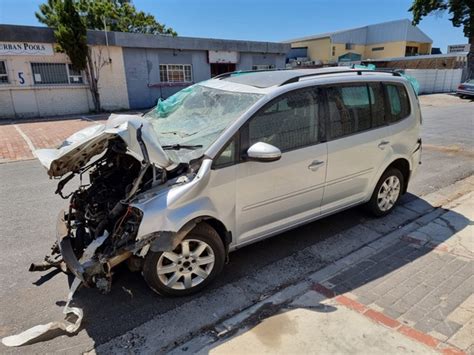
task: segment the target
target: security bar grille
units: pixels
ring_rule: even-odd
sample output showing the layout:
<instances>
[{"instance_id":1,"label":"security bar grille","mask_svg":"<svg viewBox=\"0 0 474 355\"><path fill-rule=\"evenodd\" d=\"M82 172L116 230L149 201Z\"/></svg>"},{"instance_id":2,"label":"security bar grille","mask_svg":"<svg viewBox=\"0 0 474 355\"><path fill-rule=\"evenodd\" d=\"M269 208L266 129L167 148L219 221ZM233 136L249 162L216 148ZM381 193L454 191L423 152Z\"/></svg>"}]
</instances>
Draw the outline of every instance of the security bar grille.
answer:
<instances>
[{"instance_id":1,"label":"security bar grille","mask_svg":"<svg viewBox=\"0 0 474 355\"><path fill-rule=\"evenodd\" d=\"M186 65L166 64L160 64L160 82L178 83L187 82L192 82L192 69L191 65L185 64Z\"/></svg>"},{"instance_id":2,"label":"security bar grille","mask_svg":"<svg viewBox=\"0 0 474 355\"><path fill-rule=\"evenodd\" d=\"M9 83L8 76L6 69L6 65L4 61L0 61L0 84L7 84Z\"/></svg>"},{"instance_id":3,"label":"security bar grille","mask_svg":"<svg viewBox=\"0 0 474 355\"><path fill-rule=\"evenodd\" d=\"M83 84L83 78L80 72L73 69L70 64L60 63L31 63L32 70L33 74L33 80L35 85L68 84Z\"/></svg>"}]
</instances>

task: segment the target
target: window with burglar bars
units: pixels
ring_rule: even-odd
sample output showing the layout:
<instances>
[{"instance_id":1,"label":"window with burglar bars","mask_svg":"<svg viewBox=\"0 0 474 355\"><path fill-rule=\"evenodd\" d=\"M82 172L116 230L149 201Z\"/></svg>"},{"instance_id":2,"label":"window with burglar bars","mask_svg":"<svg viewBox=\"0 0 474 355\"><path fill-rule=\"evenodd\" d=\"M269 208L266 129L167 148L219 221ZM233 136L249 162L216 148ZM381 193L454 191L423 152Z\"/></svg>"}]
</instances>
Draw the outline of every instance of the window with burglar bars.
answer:
<instances>
[{"instance_id":1,"label":"window with burglar bars","mask_svg":"<svg viewBox=\"0 0 474 355\"><path fill-rule=\"evenodd\" d=\"M186 65L166 64L160 64L160 81L163 82L173 83L192 82L192 69L191 65L185 64Z\"/></svg>"},{"instance_id":2,"label":"window with burglar bars","mask_svg":"<svg viewBox=\"0 0 474 355\"><path fill-rule=\"evenodd\" d=\"M70 64L62 63L31 63L34 84L38 85L51 84L84 84L83 77L80 71L74 70Z\"/></svg>"},{"instance_id":3,"label":"window with burglar bars","mask_svg":"<svg viewBox=\"0 0 474 355\"><path fill-rule=\"evenodd\" d=\"M6 68L6 65L4 61L0 61L0 84L7 84L9 83L8 76Z\"/></svg>"}]
</instances>

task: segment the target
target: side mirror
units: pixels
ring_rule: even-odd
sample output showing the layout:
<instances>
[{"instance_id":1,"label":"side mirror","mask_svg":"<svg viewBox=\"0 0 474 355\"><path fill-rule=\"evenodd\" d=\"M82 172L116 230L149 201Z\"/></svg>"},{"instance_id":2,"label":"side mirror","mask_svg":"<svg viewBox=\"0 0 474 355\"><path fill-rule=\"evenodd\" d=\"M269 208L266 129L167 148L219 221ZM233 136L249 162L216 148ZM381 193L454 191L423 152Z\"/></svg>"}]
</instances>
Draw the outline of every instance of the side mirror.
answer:
<instances>
[{"instance_id":1,"label":"side mirror","mask_svg":"<svg viewBox=\"0 0 474 355\"><path fill-rule=\"evenodd\" d=\"M262 162L271 162L279 160L281 157L281 150L276 147L272 145L262 142L257 142L250 147L247 151L247 156L248 160Z\"/></svg>"}]
</instances>

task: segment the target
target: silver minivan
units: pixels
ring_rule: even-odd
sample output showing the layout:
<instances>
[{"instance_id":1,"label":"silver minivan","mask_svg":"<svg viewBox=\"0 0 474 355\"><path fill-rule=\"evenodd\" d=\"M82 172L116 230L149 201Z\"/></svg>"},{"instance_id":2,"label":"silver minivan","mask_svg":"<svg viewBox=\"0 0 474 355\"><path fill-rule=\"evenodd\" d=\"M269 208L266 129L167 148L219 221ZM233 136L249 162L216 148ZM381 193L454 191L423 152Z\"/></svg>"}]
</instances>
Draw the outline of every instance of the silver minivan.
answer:
<instances>
[{"instance_id":1,"label":"silver minivan","mask_svg":"<svg viewBox=\"0 0 474 355\"><path fill-rule=\"evenodd\" d=\"M61 178L56 193L69 200L69 207L58 216L57 241L45 262L31 265L31 270L42 270L54 266L67 270L88 286L95 286L105 292L111 289L112 267L126 261L132 270L140 270L149 286L159 294L171 296L187 295L203 288L211 282L223 268L230 251L348 208L363 204L376 216L384 216L392 210L407 187L420 161L421 149L420 127L421 115L417 97L409 82L398 74L345 68L318 69L245 72L228 73L186 88L164 101L159 101L157 107L145 115L112 115L106 123L89 127L71 136L59 148L36 151L37 155L51 177ZM69 195L62 191L68 181L78 181L79 187Z\"/></svg>"}]
</instances>

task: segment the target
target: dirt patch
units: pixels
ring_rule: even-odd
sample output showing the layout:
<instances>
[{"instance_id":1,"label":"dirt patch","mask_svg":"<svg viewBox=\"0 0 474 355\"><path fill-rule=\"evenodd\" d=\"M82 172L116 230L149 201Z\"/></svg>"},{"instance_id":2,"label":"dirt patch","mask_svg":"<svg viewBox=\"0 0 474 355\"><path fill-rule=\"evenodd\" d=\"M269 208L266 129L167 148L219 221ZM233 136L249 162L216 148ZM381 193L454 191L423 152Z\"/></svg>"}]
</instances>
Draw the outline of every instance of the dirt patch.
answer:
<instances>
[{"instance_id":1,"label":"dirt patch","mask_svg":"<svg viewBox=\"0 0 474 355\"><path fill-rule=\"evenodd\" d=\"M421 106L428 107L442 107L455 105L462 104L474 104L474 99L463 99L453 93L442 93L440 94L419 95L419 98Z\"/></svg>"}]
</instances>

